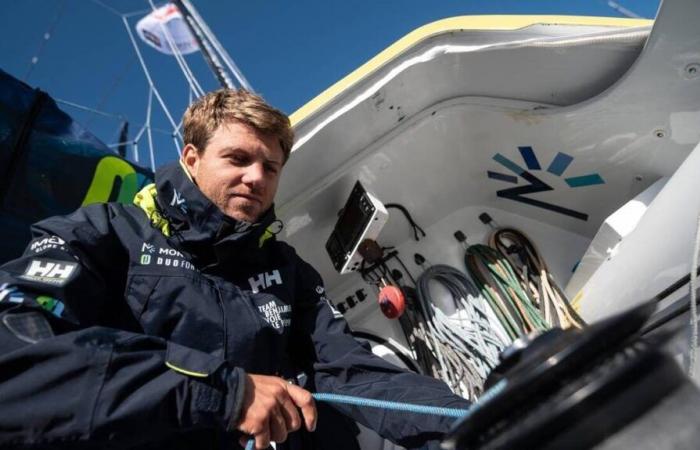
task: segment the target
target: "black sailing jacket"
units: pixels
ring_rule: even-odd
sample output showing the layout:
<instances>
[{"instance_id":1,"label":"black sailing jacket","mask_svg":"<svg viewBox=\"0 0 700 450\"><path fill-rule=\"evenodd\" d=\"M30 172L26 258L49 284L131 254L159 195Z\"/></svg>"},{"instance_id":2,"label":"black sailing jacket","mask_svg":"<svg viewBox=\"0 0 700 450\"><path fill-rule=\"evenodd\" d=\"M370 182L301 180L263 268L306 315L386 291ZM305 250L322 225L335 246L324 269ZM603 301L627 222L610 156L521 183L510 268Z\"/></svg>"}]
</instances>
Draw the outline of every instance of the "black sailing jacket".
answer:
<instances>
[{"instance_id":1,"label":"black sailing jacket","mask_svg":"<svg viewBox=\"0 0 700 450\"><path fill-rule=\"evenodd\" d=\"M346 322L326 298L320 275L287 245L274 239L275 218L272 209L255 225L230 220L202 194L177 163L157 171L156 184L138 194L136 205L98 204L85 207L68 216L47 219L33 226L34 238L21 258L5 264L0 271L0 446L44 448L239 448L234 425L241 409L245 372L293 377L302 370L309 375L307 388L317 391L452 407L466 407L469 403L451 394L443 383L398 369L375 356L351 337ZM452 419L411 415L345 406L321 407L317 433L293 433L282 448L356 448L338 411L406 447L436 446L440 436L448 429Z\"/></svg>"}]
</instances>

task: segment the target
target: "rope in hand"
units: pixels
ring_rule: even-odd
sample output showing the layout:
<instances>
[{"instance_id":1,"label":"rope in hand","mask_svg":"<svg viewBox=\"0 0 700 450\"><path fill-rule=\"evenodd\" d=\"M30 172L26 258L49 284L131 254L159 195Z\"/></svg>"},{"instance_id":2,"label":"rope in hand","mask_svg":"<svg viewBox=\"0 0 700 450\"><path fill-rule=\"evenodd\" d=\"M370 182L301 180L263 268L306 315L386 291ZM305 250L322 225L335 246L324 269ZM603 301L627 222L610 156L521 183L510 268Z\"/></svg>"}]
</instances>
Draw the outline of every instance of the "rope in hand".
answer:
<instances>
[{"instance_id":1,"label":"rope in hand","mask_svg":"<svg viewBox=\"0 0 700 450\"><path fill-rule=\"evenodd\" d=\"M370 399L352 396L342 395L327 393L312 393L314 400L324 402L346 404L358 406L379 408L388 410L440 416L458 418L462 418L466 416L470 410L466 409L450 408L441 407L426 405L420 405L398 402ZM256 441L252 438L247 441L246 450L254 450Z\"/></svg>"}]
</instances>

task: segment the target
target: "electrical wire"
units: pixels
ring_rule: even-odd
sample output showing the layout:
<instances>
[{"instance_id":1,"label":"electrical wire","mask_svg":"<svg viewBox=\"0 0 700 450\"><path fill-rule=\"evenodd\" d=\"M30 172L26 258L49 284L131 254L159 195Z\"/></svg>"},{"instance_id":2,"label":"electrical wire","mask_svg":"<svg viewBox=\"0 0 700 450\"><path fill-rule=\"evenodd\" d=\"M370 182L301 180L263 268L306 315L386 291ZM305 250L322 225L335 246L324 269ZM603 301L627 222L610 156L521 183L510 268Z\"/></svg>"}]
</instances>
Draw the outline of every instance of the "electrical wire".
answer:
<instances>
[{"instance_id":1,"label":"electrical wire","mask_svg":"<svg viewBox=\"0 0 700 450\"><path fill-rule=\"evenodd\" d=\"M412 229L415 241L419 241L420 239L419 232L424 238L426 235L425 231L417 224L408 211L403 205L396 203L388 203L383 206L388 209L392 208L397 209L402 212Z\"/></svg>"}]
</instances>

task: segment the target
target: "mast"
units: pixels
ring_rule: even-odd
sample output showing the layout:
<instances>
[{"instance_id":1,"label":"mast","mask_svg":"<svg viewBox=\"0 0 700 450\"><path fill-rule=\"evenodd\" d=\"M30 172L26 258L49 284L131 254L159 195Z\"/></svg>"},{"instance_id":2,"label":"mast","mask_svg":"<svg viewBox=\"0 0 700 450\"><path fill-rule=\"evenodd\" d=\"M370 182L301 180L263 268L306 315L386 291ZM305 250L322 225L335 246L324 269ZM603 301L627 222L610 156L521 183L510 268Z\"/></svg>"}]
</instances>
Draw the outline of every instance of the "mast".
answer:
<instances>
[{"instance_id":1,"label":"mast","mask_svg":"<svg viewBox=\"0 0 700 450\"><path fill-rule=\"evenodd\" d=\"M231 88L236 88L227 68L231 71L241 87L253 92L252 87L206 24L189 0L172 0L185 20L186 24L192 33L199 46L205 60L222 87ZM223 59L226 67L223 65L219 56Z\"/></svg>"}]
</instances>

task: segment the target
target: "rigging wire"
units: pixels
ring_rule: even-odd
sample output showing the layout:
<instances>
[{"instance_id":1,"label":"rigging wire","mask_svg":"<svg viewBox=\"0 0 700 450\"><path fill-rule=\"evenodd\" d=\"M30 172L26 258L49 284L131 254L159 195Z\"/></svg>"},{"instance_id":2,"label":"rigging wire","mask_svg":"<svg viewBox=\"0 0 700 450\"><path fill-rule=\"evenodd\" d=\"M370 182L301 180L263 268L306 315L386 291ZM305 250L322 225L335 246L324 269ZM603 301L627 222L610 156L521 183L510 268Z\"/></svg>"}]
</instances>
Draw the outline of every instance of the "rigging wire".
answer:
<instances>
[{"instance_id":1,"label":"rigging wire","mask_svg":"<svg viewBox=\"0 0 700 450\"><path fill-rule=\"evenodd\" d=\"M37 64L46 44L51 37L56 27L62 18L66 5L66 0L62 0L59 5L58 9L51 23L48 28L44 33L36 51L34 56L31 59L24 77L24 81L27 82Z\"/></svg>"},{"instance_id":2,"label":"rigging wire","mask_svg":"<svg viewBox=\"0 0 700 450\"><path fill-rule=\"evenodd\" d=\"M131 17L137 15L142 15L151 11L151 9L145 9L137 10L125 13L123 13L108 5L100 0L89 0L93 3L103 8L109 12L119 17Z\"/></svg>"},{"instance_id":3,"label":"rigging wire","mask_svg":"<svg viewBox=\"0 0 700 450\"><path fill-rule=\"evenodd\" d=\"M121 121L128 119L124 115L111 113L93 108L85 105L80 104L70 101L54 97L54 99L57 103L72 107L77 109L111 118L117 119ZM152 131L162 134L172 135L172 131L171 131L156 127L152 127ZM146 124L138 122L132 123L136 126L143 126ZM116 143L115 144L111 144L108 146L116 146L120 144Z\"/></svg>"},{"instance_id":4,"label":"rigging wire","mask_svg":"<svg viewBox=\"0 0 700 450\"><path fill-rule=\"evenodd\" d=\"M170 123L174 131L175 136L181 139L182 137L172 116L161 96L152 79L133 34L126 17L122 16L122 20L137 56L152 93L156 98ZM180 150L177 146L178 158L180 154ZM152 147L149 151L153 152Z\"/></svg>"},{"instance_id":5,"label":"rigging wire","mask_svg":"<svg viewBox=\"0 0 700 450\"><path fill-rule=\"evenodd\" d=\"M155 97L172 128L172 132L164 132L171 135L178 157L181 155L181 144L182 136L181 131L182 123L176 124L153 79L129 24L128 18L133 16L151 12L157 9L153 0L147 0L152 9L141 10L123 13L112 7L101 0L90 0L95 4L112 14L121 18L131 43L149 87L149 97L146 123L141 128L136 137L128 143L133 146L134 160L139 163L139 154L138 143L145 131L148 141L151 166L155 171L155 161L152 132L159 131L151 126L152 106L152 97ZM204 96L204 90L187 63L184 56L175 44L171 33L163 24L159 24L162 30L179 67L188 85L189 105L194 97ZM189 6L193 15L199 22L200 27L215 50L223 59L225 63L244 87L252 92L252 88L243 75L208 27L202 22L201 18L188 1ZM70 102L64 103L97 114L127 120L122 116L118 116L103 112L96 108L90 108ZM113 90L114 86L122 80L119 76L106 96ZM120 144L107 145L111 148L116 147ZM101 107L104 102L104 97L98 106Z\"/></svg>"},{"instance_id":6,"label":"rigging wire","mask_svg":"<svg viewBox=\"0 0 700 450\"><path fill-rule=\"evenodd\" d=\"M101 115L107 117L113 118L121 120L126 120L125 116L117 114L105 112L97 109L76 103L71 101L65 100L58 98L53 98L57 103L69 106L95 114Z\"/></svg>"},{"instance_id":7,"label":"rigging wire","mask_svg":"<svg viewBox=\"0 0 700 450\"><path fill-rule=\"evenodd\" d=\"M138 145L143 134L148 130L161 134L170 136L174 136L173 132L156 127L150 126L150 120L146 123L135 123L134 125L141 127L133 139L124 143L119 143L105 144L108 148L113 150L122 145L132 145L133 149L134 159L136 163L140 162L138 147ZM69 106L81 110L111 118L122 120L126 120L125 116L106 112L73 102L57 98L53 99L59 104ZM176 148L179 152L179 143L175 137Z\"/></svg>"},{"instance_id":8,"label":"rigging wire","mask_svg":"<svg viewBox=\"0 0 700 450\"><path fill-rule=\"evenodd\" d=\"M193 15L191 10L192 6L188 3L178 0L173 0L173 3L181 13L185 23L197 44L202 55L205 61L222 87L234 89L235 86L229 75L222 66L218 55L204 35L200 25L197 20Z\"/></svg>"},{"instance_id":9,"label":"rigging wire","mask_svg":"<svg viewBox=\"0 0 700 450\"><path fill-rule=\"evenodd\" d=\"M624 7L615 1L611 0L607 0L607 5L624 16L631 18L636 18L638 19L643 17Z\"/></svg>"},{"instance_id":10,"label":"rigging wire","mask_svg":"<svg viewBox=\"0 0 700 450\"><path fill-rule=\"evenodd\" d=\"M183 154L182 153L182 150L180 146L180 142L177 138L176 134L174 133L173 132L172 136L174 144L179 155Z\"/></svg>"},{"instance_id":11,"label":"rigging wire","mask_svg":"<svg viewBox=\"0 0 700 450\"><path fill-rule=\"evenodd\" d=\"M98 5L112 13L120 17L122 16L122 13L118 11L112 7L103 2L99 0L89 0L93 3Z\"/></svg>"},{"instance_id":12,"label":"rigging wire","mask_svg":"<svg viewBox=\"0 0 700 450\"><path fill-rule=\"evenodd\" d=\"M253 88L249 82L243 74L225 49L221 44L189 0L182 0L190 13L195 19L201 30L209 42L216 52L223 60L227 67L234 75L242 87L249 91L254 92Z\"/></svg>"},{"instance_id":13,"label":"rigging wire","mask_svg":"<svg viewBox=\"0 0 700 450\"><path fill-rule=\"evenodd\" d=\"M134 160L139 163L138 143L144 132L147 134L151 167L155 171L155 159L152 132L156 131L171 135L174 145L179 157L181 153L181 129L182 123L176 124L153 79L142 55L127 18L157 10L153 0L148 0L152 9L147 9L123 13L100 0L91 0L91 2L112 14L121 18L145 77L149 86L149 97L146 122L141 128L134 139L125 143L133 146ZM189 87L189 104L196 97L204 95L204 90L187 63L182 53L174 43L171 32L160 23L162 30L179 67L184 76ZM126 66L107 91L95 108L64 100L57 99L57 102L95 114L122 120L126 120L125 116L108 113L101 110L107 99L122 80L124 76L131 66ZM206 25L199 26L215 48L216 52L221 56L228 67L236 76L243 86L252 91L252 88L240 71ZM63 0L49 28L44 34L44 38L28 69L25 80L29 77L46 42L62 17L67 2ZM153 96L154 95L172 128L172 132L162 131L151 126ZM124 143L106 145L112 149L118 147ZM192 8L195 16L202 22L197 12ZM91 115L87 125L93 120Z\"/></svg>"},{"instance_id":14,"label":"rigging wire","mask_svg":"<svg viewBox=\"0 0 700 450\"><path fill-rule=\"evenodd\" d=\"M123 80L125 76L128 72L133 66L135 60L131 59L128 64L125 64L120 72L114 79L111 85L104 92L102 96L95 107L95 110L99 110L103 109L108 100L119 85ZM86 120L85 127L89 130L93 121L93 117L91 115L87 121ZM127 120L124 116L123 120Z\"/></svg>"},{"instance_id":15,"label":"rigging wire","mask_svg":"<svg viewBox=\"0 0 700 450\"><path fill-rule=\"evenodd\" d=\"M159 25L177 62L190 88L194 90L197 97L204 95L204 91L186 62L184 57L179 49L175 44L170 32L161 21ZM148 0L154 13L157 9L152 0Z\"/></svg>"},{"instance_id":16,"label":"rigging wire","mask_svg":"<svg viewBox=\"0 0 700 450\"><path fill-rule=\"evenodd\" d=\"M150 89L149 92L147 108L146 129L147 138L149 147L149 152L151 168L155 173L155 161L153 143L152 138L151 123L152 107L153 93L154 93L153 89Z\"/></svg>"}]
</instances>

